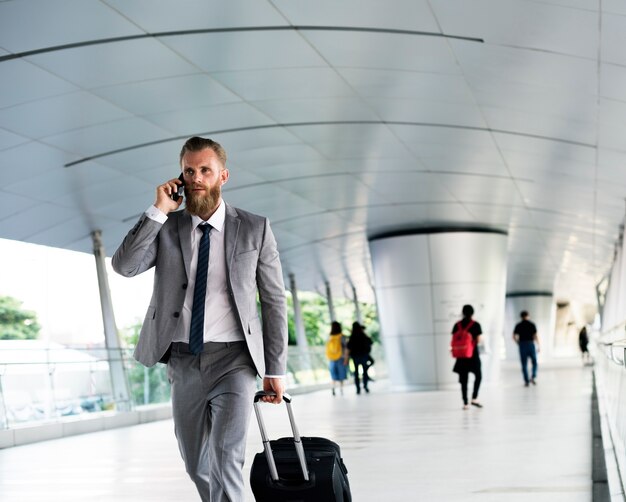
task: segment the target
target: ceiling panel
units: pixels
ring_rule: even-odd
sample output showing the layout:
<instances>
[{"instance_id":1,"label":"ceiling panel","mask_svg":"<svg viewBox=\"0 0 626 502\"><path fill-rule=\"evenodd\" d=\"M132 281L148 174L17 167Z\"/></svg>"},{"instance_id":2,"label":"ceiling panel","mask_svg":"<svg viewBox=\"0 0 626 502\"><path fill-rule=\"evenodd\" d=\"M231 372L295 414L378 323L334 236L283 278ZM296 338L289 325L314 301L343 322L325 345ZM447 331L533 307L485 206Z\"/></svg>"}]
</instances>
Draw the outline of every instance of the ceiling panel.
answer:
<instances>
[{"instance_id":1,"label":"ceiling panel","mask_svg":"<svg viewBox=\"0 0 626 502\"><path fill-rule=\"evenodd\" d=\"M38 142L27 142L0 152L0 186L5 187L19 181L26 180L37 177L51 169L62 167L66 163L72 161L75 157L68 153L60 151L60 150ZM28 165L27 170L22 166Z\"/></svg>"},{"instance_id":2,"label":"ceiling panel","mask_svg":"<svg viewBox=\"0 0 626 502\"><path fill-rule=\"evenodd\" d=\"M41 201L56 202L61 204L68 199L73 199L84 187L115 179L120 179L120 173L102 166L97 166L92 163L88 166L69 168L58 166L48 170L35 178L23 179L4 187L6 191L15 194Z\"/></svg>"},{"instance_id":3,"label":"ceiling panel","mask_svg":"<svg viewBox=\"0 0 626 502\"><path fill-rule=\"evenodd\" d=\"M279 68L248 71L213 73L213 77L219 81L243 99L249 101L281 100L287 99L336 97L347 97L354 96L354 91L336 71L330 68Z\"/></svg>"},{"instance_id":4,"label":"ceiling panel","mask_svg":"<svg viewBox=\"0 0 626 502\"><path fill-rule=\"evenodd\" d=\"M393 141L396 137L389 129L382 127L377 123L372 124L368 123L340 124L342 123L331 123L327 124L314 124L303 126L290 126L288 128L294 135L311 144L314 145L320 142L327 142L339 139L347 141L357 141L365 139L368 141Z\"/></svg>"},{"instance_id":5,"label":"ceiling panel","mask_svg":"<svg viewBox=\"0 0 626 502\"><path fill-rule=\"evenodd\" d=\"M324 210L364 205L369 203L373 204L384 203L385 199L374 192L370 191L366 185L349 175L337 174L339 175L327 175L316 177L295 178L291 180L281 181L275 181L274 184L311 202Z\"/></svg>"},{"instance_id":6,"label":"ceiling panel","mask_svg":"<svg viewBox=\"0 0 626 502\"><path fill-rule=\"evenodd\" d=\"M492 204L501 205L508 203L512 205L517 194L516 184L511 179L496 177L479 176L463 174L438 174L438 178L456 200L463 202L491 202Z\"/></svg>"},{"instance_id":7,"label":"ceiling panel","mask_svg":"<svg viewBox=\"0 0 626 502\"><path fill-rule=\"evenodd\" d=\"M92 226L92 222L85 219L83 215L71 218L59 224L48 227L29 237L27 241L36 244L59 247L65 247L78 240L87 238L91 239Z\"/></svg>"},{"instance_id":8,"label":"ceiling panel","mask_svg":"<svg viewBox=\"0 0 626 502\"><path fill-rule=\"evenodd\" d=\"M254 172L259 176L265 179L271 179L275 177L270 175L271 168L277 165L289 164L293 164L297 162L306 163L323 163L325 159L316 148L307 144L296 144L292 145L269 146L262 148L256 148L243 151L237 152L231 156L231 160L234 165L248 169ZM284 173L284 177L292 177L302 175L295 169L293 171L291 169Z\"/></svg>"},{"instance_id":9,"label":"ceiling panel","mask_svg":"<svg viewBox=\"0 0 626 502\"><path fill-rule=\"evenodd\" d=\"M5 191L3 188L0 192L0 220L8 218L15 214L23 212L32 206L33 202L32 198L28 197L24 197Z\"/></svg>"},{"instance_id":10,"label":"ceiling panel","mask_svg":"<svg viewBox=\"0 0 626 502\"><path fill-rule=\"evenodd\" d=\"M301 38L299 34L291 31L255 31L251 32L225 33L216 33L167 37L162 39L163 43L199 67L207 71L218 72L242 70L283 68L296 67L325 67L326 63L315 50ZM212 50L212 48L221 48L221 50Z\"/></svg>"},{"instance_id":11,"label":"ceiling panel","mask_svg":"<svg viewBox=\"0 0 626 502\"><path fill-rule=\"evenodd\" d=\"M82 187L79 193L74 194L74 197L82 200L89 208L89 214L97 213L118 200L122 201L128 198L134 197L135 199L145 201L142 205L144 209L154 202L155 196L155 187L137 178L118 176L117 178L109 179L99 183L95 183ZM124 205L120 203L120 208Z\"/></svg>"},{"instance_id":12,"label":"ceiling panel","mask_svg":"<svg viewBox=\"0 0 626 502\"><path fill-rule=\"evenodd\" d=\"M195 107L206 107L224 103L242 101L239 97L208 76L203 74L189 75L136 82L95 89L92 92L128 111L137 115L152 115L159 112L168 112L183 109L191 109Z\"/></svg>"},{"instance_id":13,"label":"ceiling panel","mask_svg":"<svg viewBox=\"0 0 626 502\"><path fill-rule=\"evenodd\" d=\"M254 26L268 26L284 24L284 19L270 1L263 0L230 0L226 2L219 0L184 0L184 4L174 1L160 1L157 9L153 0L134 0L130 3L126 0L105 0L106 3L130 18L143 29L150 32L163 32L185 30L212 29L227 27Z\"/></svg>"},{"instance_id":14,"label":"ceiling panel","mask_svg":"<svg viewBox=\"0 0 626 502\"><path fill-rule=\"evenodd\" d=\"M620 0L603 0L602 5L602 11L605 12L617 14L621 14L626 15L626 5Z\"/></svg>"},{"instance_id":15,"label":"ceiling panel","mask_svg":"<svg viewBox=\"0 0 626 502\"><path fill-rule=\"evenodd\" d=\"M383 33L377 33L303 31L302 35L309 41L328 63L335 67L383 69L396 69L448 74L453 75L459 73L459 67L446 39L438 37ZM368 50L361 50L366 46Z\"/></svg>"},{"instance_id":16,"label":"ceiling panel","mask_svg":"<svg viewBox=\"0 0 626 502\"><path fill-rule=\"evenodd\" d=\"M481 81L476 83L474 94L477 104L483 107L495 108L539 114L544 114L547 110L563 119L584 121L595 120L597 111L597 96L593 94L572 92L564 92L533 85L518 85L507 82L504 86L502 81Z\"/></svg>"},{"instance_id":17,"label":"ceiling panel","mask_svg":"<svg viewBox=\"0 0 626 502\"><path fill-rule=\"evenodd\" d=\"M28 138L19 135L1 128L0 129L0 151L6 149L28 142Z\"/></svg>"},{"instance_id":18,"label":"ceiling panel","mask_svg":"<svg viewBox=\"0 0 626 502\"><path fill-rule=\"evenodd\" d=\"M234 152L241 152L253 149L267 147L283 145L287 147L299 143L299 140L290 132L282 127L269 127L265 128L239 131L215 134L214 138L227 148L229 154L234 154Z\"/></svg>"},{"instance_id":19,"label":"ceiling panel","mask_svg":"<svg viewBox=\"0 0 626 502\"><path fill-rule=\"evenodd\" d=\"M528 136L537 136L551 139L555 141L579 143L583 145L593 145L596 139L597 131L597 124L593 121L579 121L563 119L554 115L508 110L499 108L483 107L483 113L490 128Z\"/></svg>"},{"instance_id":20,"label":"ceiling panel","mask_svg":"<svg viewBox=\"0 0 626 502\"><path fill-rule=\"evenodd\" d=\"M410 143L408 146L422 161L425 165L432 166L435 159L440 159L442 167L448 164L450 169L479 173L483 165L490 174L494 170L489 166L498 166L498 171L503 175L507 174L500 152L496 149L492 147L481 147L477 145L468 146L446 145L427 143Z\"/></svg>"},{"instance_id":21,"label":"ceiling panel","mask_svg":"<svg viewBox=\"0 0 626 502\"><path fill-rule=\"evenodd\" d=\"M0 125L16 133L35 139L89 126L105 122L131 117L131 114L116 106L100 98L85 92L65 94L35 101L0 110ZM40 118L35 123L31 120L34 115Z\"/></svg>"},{"instance_id":22,"label":"ceiling panel","mask_svg":"<svg viewBox=\"0 0 626 502\"><path fill-rule=\"evenodd\" d=\"M42 231L44 231L49 227L63 224L75 216L75 211L71 209L52 204L44 203L40 204L32 203L29 207L17 213L12 214L10 218L5 218L0 220L0 235L7 239L29 241L31 237Z\"/></svg>"},{"instance_id":23,"label":"ceiling panel","mask_svg":"<svg viewBox=\"0 0 626 502\"><path fill-rule=\"evenodd\" d=\"M443 180L437 175L431 173L419 172L397 172L393 173L383 172L378 173L364 173L358 177L374 192L385 198L386 202L447 202L454 201L454 197L450 192L445 180Z\"/></svg>"},{"instance_id":24,"label":"ceiling panel","mask_svg":"<svg viewBox=\"0 0 626 502\"><path fill-rule=\"evenodd\" d=\"M145 118L175 135L190 136L211 132L250 127L273 122L266 115L249 104L241 102L211 106L202 108L178 109L173 111L151 115Z\"/></svg>"},{"instance_id":25,"label":"ceiling panel","mask_svg":"<svg viewBox=\"0 0 626 502\"><path fill-rule=\"evenodd\" d=\"M0 3L0 46L12 52L20 52L84 41L140 34L142 31L129 20L98 0L57 0L53 2L46 0L5 1Z\"/></svg>"},{"instance_id":26,"label":"ceiling panel","mask_svg":"<svg viewBox=\"0 0 626 502\"><path fill-rule=\"evenodd\" d=\"M49 72L23 60L10 60L1 62L0 83L0 109L47 97L75 91L79 89L75 85Z\"/></svg>"},{"instance_id":27,"label":"ceiling panel","mask_svg":"<svg viewBox=\"0 0 626 502\"><path fill-rule=\"evenodd\" d=\"M430 6L426 0L402 0L394 2L394 9L380 9L380 4L375 0L348 0L338 3L333 0L321 0L314 2L309 2L305 0L275 0L274 3L292 24L300 25L373 27L383 26L388 29L437 32L439 28Z\"/></svg>"},{"instance_id":28,"label":"ceiling panel","mask_svg":"<svg viewBox=\"0 0 626 502\"><path fill-rule=\"evenodd\" d=\"M621 65L626 65L626 57L621 49L626 43L626 17L622 14L616 15L605 12L602 17L602 45L603 49L601 55L603 62Z\"/></svg>"},{"instance_id":29,"label":"ceiling panel","mask_svg":"<svg viewBox=\"0 0 626 502\"><path fill-rule=\"evenodd\" d=\"M526 50L515 47L480 44L454 40L450 42L460 66L471 86L481 87L487 83L499 82L503 87L511 83L515 85L535 86L548 90L563 91L593 95L597 93L597 64L593 58L586 59L560 55L548 52Z\"/></svg>"},{"instance_id":30,"label":"ceiling panel","mask_svg":"<svg viewBox=\"0 0 626 502\"><path fill-rule=\"evenodd\" d=\"M199 69L194 66L154 39L139 39L134 40L73 48L29 56L24 59L57 75L63 75L66 80L84 88L89 88L196 73Z\"/></svg>"},{"instance_id":31,"label":"ceiling panel","mask_svg":"<svg viewBox=\"0 0 626 502\"><path fill-rule=\"evenodd\" d=\"M365 140L359 141L345 141L341 138L337 138L334 142L322 142L314 144L316 148L325 158L344 159L383 159L393 157L399 158L400 157L406 158L410 163L414 158L401 142L395 139L391 139L387 141L381 141L369 142Z\"/></svg>"},{"instance_id":32,"label":"ceiling panel","mask_svg":"<svg viewBox=\"0 0 626 502\"><path fill-rule=\"evenodd\" d=\"M551 5L547 2L521 2L514 0L476 0L469 2L462 0L444 0L433 3L433 9L445 33L484 38L486 43L493 44L529 48L592 59L596 56L598 18L593 9L570 8L563 6Z\"/></svg>"},{"instance_id":33,"label":"ceiling panel","mask_svg":"<svg viewBox=\"0 0 626 502\"><path fill-rule=\"evenodd\" d=\"M476 203L468 203L463 204L466 210L470 213L477 223L491 227L496 227L506 229L508 229L511 218L512 208L510 205L496 206L490 203L474 204Z\"/></svg>"},{"instance_id":34,"label":"ceiling panel","mask_svg":"<svg viewBox=\"0 0 626 502\"><path fill-rule=\"evenodd\" d=\"M88 157L138 144L164 139L170 136L168 132L145 120L138 118L129 118L83 128L72 131L46 137L41 140L47 144L52 145L69 152Z\"/></svg>"},{"instance_id":35,"label":"ceiling panel","mask_svg":"<svg viewBox=\"0 0 626 502\"><path fill-rule=\"evenodd\" d=\"M380 121L378 116L361 98L332 98L292 99L253 102L254 106L276 121L283 124L349 121Z\"/></svg>"},{"instance_id":36,"label":"ceiling panel","mask_svg":"<svg viewBox=\"0 0 626 502\"><path fill-rule=\"evenodd\" d=\"M372 98L366 101L383 120L393 122L400 122L450 125L482 128L487 125L479 108L472 104L452 104L437 102L430 100L421 100Z\"/></svg>"},{"instance_id":37,"label":"ceiling panel","mask_svg":"<svg viewBox=\"0 0 626 502\"><path fill-rule=\"evenodd\" d=\"M245 207L250 201L254 201L255 211L268 216L272 222L279 222L307 215L316 214L324 211L320 206L296 193L291 192L285 188L279 188L267 184L257 186L242 187L238 189L230 190L224 192L224 196L229 202L236 206Z\"/></svg>"},{"instance_id":38,"label":"ceiling panel","mask_svg":"<svg viewBox=\"0 0 626 502\"><path fill-rule=\"evenodd\" d=\"M474 103L474 98L464 76L458 74L426 73L418 71L365 69L340 67L336 70L360 96L366 98L417 99L429 99L440 102L469 104Z\"/></svg>"},{"instance_id":39,"label":"ceiling panel","mask_svg":"<svg viewBox=\"0 0 626 502\"><path fill-rule=\"evenodd\" d=\"M320 213L273 222L273 226L277 228L281 228L301 237L307 238L309 244L347 233L342 221L338 216L330 212ZM315 236L315 239L311 240L311 236ZM358 229L352 229L355 233Z\"/></svg>"}]
</instances>

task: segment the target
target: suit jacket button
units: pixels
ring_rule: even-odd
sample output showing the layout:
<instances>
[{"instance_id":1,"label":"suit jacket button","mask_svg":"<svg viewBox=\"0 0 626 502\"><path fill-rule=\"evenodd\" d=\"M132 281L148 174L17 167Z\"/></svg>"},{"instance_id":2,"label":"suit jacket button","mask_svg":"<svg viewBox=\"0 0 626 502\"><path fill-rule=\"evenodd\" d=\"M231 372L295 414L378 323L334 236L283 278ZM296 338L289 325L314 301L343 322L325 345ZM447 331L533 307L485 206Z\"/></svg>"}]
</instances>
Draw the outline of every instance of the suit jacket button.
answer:
<instances>
[{"instance_id":1,"label":"suit jacket button","mask_svg":"<svg viewBox=\"0 0 626 502\"><path fill-rule=\"evenodd\" d=\"M178 318L180 315L180 313L178 312L176 312L172 315L176 318Z\"/></svg>"},{"instance_id":2,"label":"suit jacket button","mask_svg":"<svg viewBox=\"0 0 626 502\"><path fill-rule=\"evenodd\" d=\"M186 283L182 285L182 289L185 290L186 290L188 285Z\"/></svg>"}]
</instances>

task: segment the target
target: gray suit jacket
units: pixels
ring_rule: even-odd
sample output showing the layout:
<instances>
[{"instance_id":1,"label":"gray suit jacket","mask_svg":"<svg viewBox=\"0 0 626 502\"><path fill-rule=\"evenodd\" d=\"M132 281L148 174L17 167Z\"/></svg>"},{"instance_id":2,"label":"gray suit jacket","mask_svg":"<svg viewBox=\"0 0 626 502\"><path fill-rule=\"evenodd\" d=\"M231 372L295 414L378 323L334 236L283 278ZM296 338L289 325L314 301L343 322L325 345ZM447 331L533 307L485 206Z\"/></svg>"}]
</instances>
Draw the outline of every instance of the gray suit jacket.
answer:
<instances>
[{"instance_id":1,"label":"gray suit jacket","mask_svg":"<svg viewBox=\"0 0 626 502\"><path fill-rule=\"evenodd\" d=\"M259 375L284 375L286 371L287 337L287 323L284 284L276 241L266 218L226 205L224 236L228 286L232 305L256 368ZM143 215L127 235L112 258L113 269L123 276L132 277L155 266L153 294L133 357L146 366L152 366L157 362L167 362L170 344L180 321L188 279L191 256L191 216L185 210L169 213L166 223L161 224ZM257 307L257 290L261 306L261 320Z\"/></svg>"}]
</instances>

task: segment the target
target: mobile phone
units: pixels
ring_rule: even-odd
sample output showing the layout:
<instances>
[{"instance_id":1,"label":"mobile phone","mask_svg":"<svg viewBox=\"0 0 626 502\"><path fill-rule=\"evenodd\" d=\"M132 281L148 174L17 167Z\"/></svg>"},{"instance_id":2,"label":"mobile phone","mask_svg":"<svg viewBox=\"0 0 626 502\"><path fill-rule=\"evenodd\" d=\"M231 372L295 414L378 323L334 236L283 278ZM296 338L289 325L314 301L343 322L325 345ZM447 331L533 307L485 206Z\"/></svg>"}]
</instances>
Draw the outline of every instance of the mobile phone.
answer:
<instances>
[{"instance_id":1,"label":"mobile phone","mask_svg":"<svg viewBox=\"0 0 626 502\"><path fill-rule=\"evenodd\" d=\"M178 178L182 183L183 184L179 185L177 191L173 192L171 196L172 200L177 201L178 201L179 198L184 197L184 190L185 186L184 177L182 172Z\"/></svg>"}]
</instances>

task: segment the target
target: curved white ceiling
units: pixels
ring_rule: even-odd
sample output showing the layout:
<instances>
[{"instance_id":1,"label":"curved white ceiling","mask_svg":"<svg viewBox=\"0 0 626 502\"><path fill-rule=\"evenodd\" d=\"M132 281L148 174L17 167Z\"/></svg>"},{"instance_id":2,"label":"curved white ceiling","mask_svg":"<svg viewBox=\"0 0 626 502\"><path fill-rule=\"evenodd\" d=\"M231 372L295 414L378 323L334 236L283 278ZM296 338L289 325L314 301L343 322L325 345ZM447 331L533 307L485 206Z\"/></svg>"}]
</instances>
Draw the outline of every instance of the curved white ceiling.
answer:
<instances>
[{"instance_id":1,"label":"curved white ceiling","mask_svg":"<svg viewBox=\"0 0 626 502\"><path fill-rule=\"evenodd\" d=\"M430 0L365 1L305 0L166 1L140 0L7 0L0 2L0 237L91 252L91 231L101 229L106 249L111 254L138 216L153 200L154 186L178 174L177 155L185 137L205 134L222 143L229 153L230 180L225 189L226 201L272 219L286 273L293 272L301 289L323 290L328 280L335 294L350 296L353 285L362 299L373 299L368 237L396 231L433 227L484 227L509 233L508 291L553 290L559 297L593 300L594 286L607 271L623 217L626 182L626 7L619 2L586 0Z\"/></svg>"}]
</instances>

